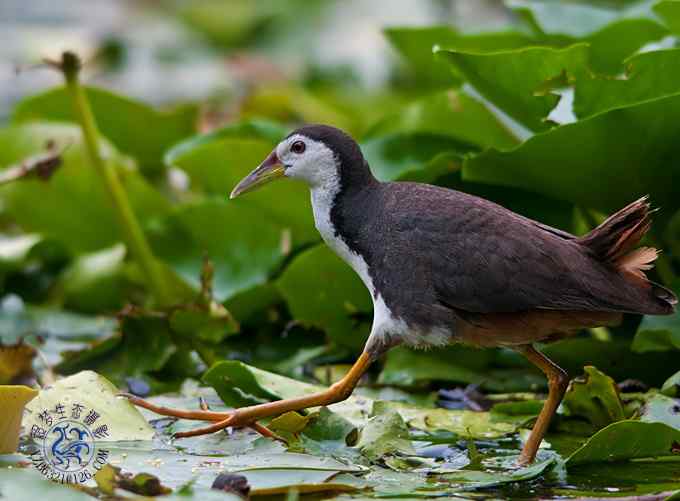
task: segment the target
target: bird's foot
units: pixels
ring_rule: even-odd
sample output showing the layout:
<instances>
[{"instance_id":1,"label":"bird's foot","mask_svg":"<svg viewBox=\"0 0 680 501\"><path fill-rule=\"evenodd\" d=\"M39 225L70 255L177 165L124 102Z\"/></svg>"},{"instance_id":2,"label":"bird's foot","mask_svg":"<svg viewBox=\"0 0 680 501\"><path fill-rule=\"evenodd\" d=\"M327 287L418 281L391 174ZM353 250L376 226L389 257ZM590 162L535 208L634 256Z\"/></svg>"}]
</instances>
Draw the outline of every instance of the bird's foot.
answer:
<instances>
[{"instance_id":1,"label":"bird's foot","mask_svg":"<svg viewBox=\"0 0 680 501\"><path fill-rule=\"evenodd\" d=\"M173 438L182 438L214 433L227 428L233 428L248 427L265 437L281 441L287 443L285 439L277 435L268 428L254 421L248 422L241 418L237 410L224 412L218 412L210 411L205 401L201 400L200 404L201 410L189 410L175 409L154 404L136 396L128 393L120 393L119 396L125 397L133 404L151 411L157 414L177 418L213 422L211 425L183 432L178 432L173 435Z\"/></svg>"}]
</instances>

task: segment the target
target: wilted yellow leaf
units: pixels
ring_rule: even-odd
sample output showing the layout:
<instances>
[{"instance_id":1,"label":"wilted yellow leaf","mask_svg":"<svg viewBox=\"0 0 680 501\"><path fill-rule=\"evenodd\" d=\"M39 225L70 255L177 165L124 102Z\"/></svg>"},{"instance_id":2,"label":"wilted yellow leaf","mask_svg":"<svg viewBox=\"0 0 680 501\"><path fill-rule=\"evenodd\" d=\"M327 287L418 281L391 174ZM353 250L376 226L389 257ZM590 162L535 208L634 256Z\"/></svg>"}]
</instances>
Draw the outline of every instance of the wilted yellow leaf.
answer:
<instances>
[{"instance_id":1,"label":"wilted yellow leaf","mask_svg":"<svg viewBox=\"0 0 680 501\"><path fill-rule=\"evenodd\" d=\"M20 385L2 385L0 388L0 407L2 411L0 414L0 453L4 454L15 452L18 445L22 416L26 404L38 395L38 391L26 386Z\"/></svg>"}]
</instances>

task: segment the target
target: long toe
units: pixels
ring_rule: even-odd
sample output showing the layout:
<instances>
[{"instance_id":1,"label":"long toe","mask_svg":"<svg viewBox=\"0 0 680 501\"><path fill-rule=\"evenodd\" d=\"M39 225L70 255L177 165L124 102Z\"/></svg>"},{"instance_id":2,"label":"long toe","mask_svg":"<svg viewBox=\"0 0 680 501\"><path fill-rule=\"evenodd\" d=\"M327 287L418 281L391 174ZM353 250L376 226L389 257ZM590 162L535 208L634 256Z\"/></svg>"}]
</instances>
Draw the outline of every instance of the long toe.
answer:
<instances>
[{"instance_id":1,"label":"long toe","mask_svg":"<svg viewBox=\"0 0 680 501\"><path fill-rule=\"evenodd\" d=\"M202 410L192 410L174 409L157 405L129 393L119 393L117 396L125 397L133 404L151 411L157 414L161 415L186 419L206 421L215 421L219 422L231 417L232 413L228 412L217 412Z\"/></svg>"}]
</instances>

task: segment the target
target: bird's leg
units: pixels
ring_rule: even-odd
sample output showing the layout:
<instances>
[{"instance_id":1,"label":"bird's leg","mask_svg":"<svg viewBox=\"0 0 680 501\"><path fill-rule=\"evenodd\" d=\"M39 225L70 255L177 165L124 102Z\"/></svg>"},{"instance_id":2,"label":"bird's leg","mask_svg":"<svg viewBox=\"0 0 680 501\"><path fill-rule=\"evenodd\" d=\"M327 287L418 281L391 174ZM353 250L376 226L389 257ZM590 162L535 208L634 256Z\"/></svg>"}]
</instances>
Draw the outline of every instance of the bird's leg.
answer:
<instances>
[{"instance_id":1,"label":"bird's leg","mask_svg":"<svg viewBox=\"0 0 680 501\"><path fill-rule=\"evenodd\" d=\"M287 445L289 443L284 438L276 434L266 426L260 425L258 422L254 422L247 426L264 437L269 438L280 441ZM199 406L202 410L207 411L211 410L205 398L201 396L199 399Z\"/></svg>"},{"instance_id":2,"label":"bird's leg","mask_svg":"<svg viewBox=\"0 0 680 501\"><path fill-rule=\"evenodd\" d=\"M263 418L280 415L284 413L322 405L327 405L344 400L349 397L359 381L374 358L365 350L346 375L339 381L323 391L305 396L271 402L237 409L225 412L214 412L205 410L197 411L190 411L174 409L158 406L132 395L124 395L134 404L152 411L158 414L188 419L209 421L214 422L210 426L176 434L178 438L212 433L228 427L234 427L249 426L256 421Z\"/></svg>"},{"instance_id":3,"label":"bird's leg","mask_svg":"<svg viewBox=\"0 0 680 501\"><path fill-rule=\"evenodd\" d=\"M531 345L524 345L515 349L541 370L548 378L549 391L548 396L533 428L521 452L518 462L521 466L529 464L534 460L540 445L549 426L550 422L560 403L568 386L569 380L567 373L544 355L538 351Z\"/></svg>"}]
</instances>

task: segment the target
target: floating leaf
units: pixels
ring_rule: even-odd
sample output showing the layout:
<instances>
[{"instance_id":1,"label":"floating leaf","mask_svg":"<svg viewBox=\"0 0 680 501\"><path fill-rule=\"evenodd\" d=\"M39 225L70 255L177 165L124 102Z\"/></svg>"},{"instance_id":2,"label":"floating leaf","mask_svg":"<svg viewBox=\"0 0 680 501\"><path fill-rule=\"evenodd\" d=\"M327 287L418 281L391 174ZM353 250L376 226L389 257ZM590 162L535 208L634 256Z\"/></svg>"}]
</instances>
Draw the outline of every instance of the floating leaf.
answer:
<instances>
[{"instance_id":1,"label":"floating leaf","mask_svg":"<svg viewBox=\"0 0 680 501\"><path fill-rule=\"evenodd\" d=\"M138 473L134 474L123 472L120 468L106 464L95 474L94 478L100 490L106 494L113 495L116 488L144 496L158 496L170 494L171 489L163 486L157 477L147 473Z\"/></svg>"},{"instance_id":2,"label":"floating leaf","mask_svg":"<svg viewBox=\"0 0 680 501\"><path fill-rule=\"evenodd\" d=\"M37 397L26 406L27 413L23 420L24 429L30 430L33 425L42 426L38 415L45 410L51 413L59 403L68 413L74 403L82 404L86 410L95 410L101 417L101 422L107 425L108 434L98 440L107 441L136 440L151 440L154 434L153 430L142 416L137 408L130 403L126 398L117 396L119 391L112 383L102 376L92 371L84 371L59 380L50 386L41 390Z\"/></svg>"},{"instance_id":3,"label":"floating leaf","mask_svg":"<svg viewBox=\"0 0 680 501\"><path fill-rule=\"evenodd\" d=\"M524 481L536 478L544 473L555 464L555 459L551 458L543 461L538 461L531 465L515 469L514 471L504 472L463 471L446 474L444 478L449 481L454 482L460 482L459 489L466 490L486 489L508 483Z\"/></svg>"},{"instance_id":4,"label":"floating leaf","mask_svg":"<svg viewBox=\"0 0 680 501\"><path fill-rule=\"evenodd\" d=\"M525 416L492 415L488 412L480 412L465 410L453 410L437 408L433 409L413 406L396 402L385 402L386 407L397 410L409 426L428 431L435 431L440 430L449 431L463 437L483 439L502 437L516 431L526 420Z\"/></svg>"},{"instance_id":5,"label":"floating leaf","mask_svg":"<svg viewBox=\"0 0 680 501\"><path fill-rule=\"evenodd\" d=\"M327 388L302 382L259 369L237 361L223 361L212 366L203 376L203 381L215 389L225 404L236 407L259 404L266 401L299 397L323 391ZM329 406L330 410L348 420L355 425L361 423L367 418L373 402L369 398L353 395L346 400Z\"/></svg>"},{"instance_id":6,"label":"floating leaf","mask_svg":"<svg viewBox=\"0 0 680 501\"><path fill-rule=\"evenodd\" d=\"M662 423L649 423L640 421L627 420L614 423L601 430L594 435L582 446L567 458L567 466L572 467L591 463L621 461L638 458L672 456L680 454L680 431Z\"/></svg>"},{"instance_id":7,"label":"floating leaf","mask_svg":"<svg viewBox=\"0 0 680 501\"><path fill-rule=\"evenodd\" d=\"M293 434L299 433L304 430L308 423L311 416L304 416L295 411L290 411L275 418L269 423L268 428L275 432L283 432Z\"/></svg>"},{"instance_id":8,"label":"floating leaf","mask_svg":"<svg viewBox=\"0 0 680 501\"><path fill-rule=\"evenodd\" d=\"M102 316L86 316L67 311L35 306L28 306L17 310L4 309L0 310L0 338L8 343L17 343L21 338L35 335L39 335L48 339L55 338L62 340L91 340L106 337L115 331L117 324L114 319Z\"/></svg>"},{"instance_id":9,"label":"floating leaf","mask_svg":"<svg viewBox=\"0 0 680 501\"><path fill-rule=\"evenodd\" d=\"M266 372L246 365L238 361L223 361L212 366L203 376L203 382L213 387L226 405L237 407L249 405L256 405L268 401L284 398L281 393L296 393L295 397L313 393L316 389L311 385L301 383L294 380Z\"/></svg>"},{"instance_id":10,"label":"floating leaf","mask_svg":"<svg viewBox=\"0 0 680 501\"><path fill-rule=\"evenodd\" d=\"M640 411L640 420L644 422L657 423L663 423L680 431L680 401L662 394L653 394L646 399L644 405Z\"/></svg>"},{"instance_id":11,"label":"floating leaf","mask_svg":"<svg viewBox=\"0 0 680 501\"><path fill-rule=\"evenodd\" d=\"M374 462L381 460L386 456L398 455L405 456L414 456L416 453L410 440L408 428L400 414L381 402L374 402L373 414L361 431L357 446L368 459Z\"/></svg>"},{"instance_id":12,"label":"floating leaf","mask_svg":"<svg viewBox=\"0 0 680 501\"><path fill-rule=\"evenodd\" d=\"M51 501L92 501L92 496L76 489L73 487L49 480L40 474L36 469L30 468L0 468L0 483L3 497L7 499L48 499Z\"/></svg>"},{"instance_id":13,"label":"floating leaf","mask_svg":"<svg viewBox=\"0 0 680 501\"><path fill-rule=\"evenodd\" d=\"M625 419L624 410L615 381L608 376L592 366L585 366L585 378L577 378L572 381L564 397L563 404L570 416L576 416L584 418L594 425L596 429L600 429L614 422Z\"/></svg>"}]
</instances>

